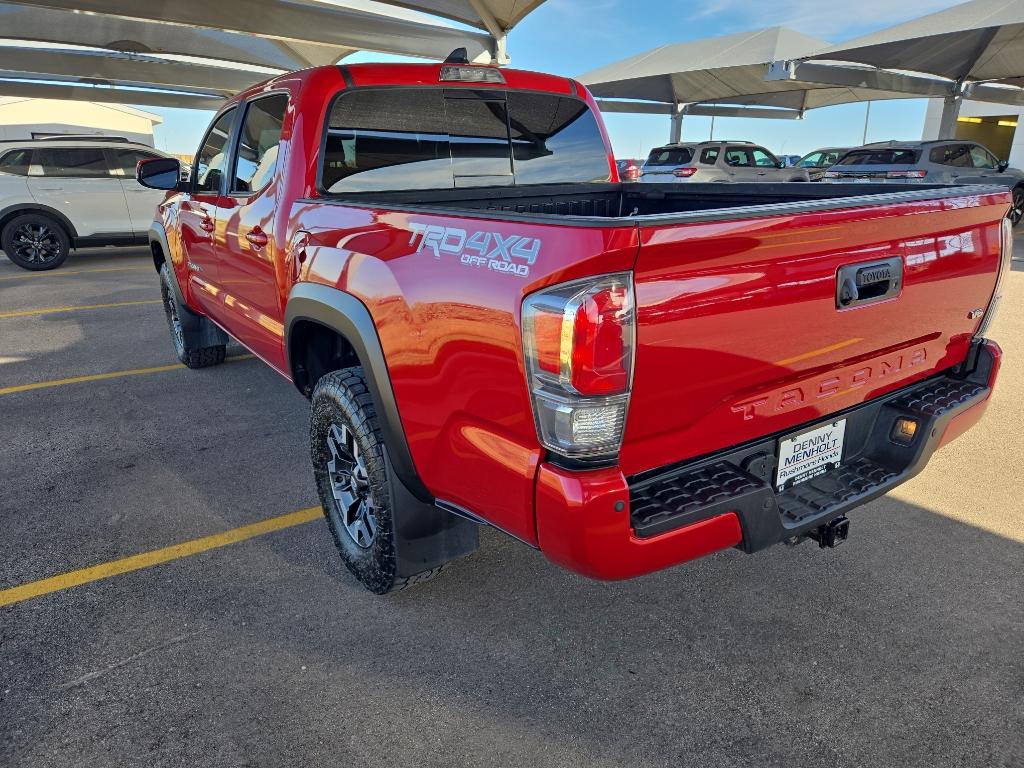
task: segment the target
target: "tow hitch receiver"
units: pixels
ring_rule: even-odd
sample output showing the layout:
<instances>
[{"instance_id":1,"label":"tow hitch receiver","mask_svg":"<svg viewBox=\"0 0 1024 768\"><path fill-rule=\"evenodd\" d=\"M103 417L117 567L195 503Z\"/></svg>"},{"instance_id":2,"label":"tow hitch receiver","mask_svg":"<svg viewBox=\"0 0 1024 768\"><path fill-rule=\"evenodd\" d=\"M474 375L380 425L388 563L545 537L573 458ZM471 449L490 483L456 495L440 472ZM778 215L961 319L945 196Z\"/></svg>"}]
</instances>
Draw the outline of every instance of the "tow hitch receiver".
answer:
<instances>
[{"instance_id":1,"label":"tow hitch receiver","mask_svg":"<svg viewBox=\"0 0 1024 768\"><path fill-rule=\"evenodd\" d=\"M819 543L819 548L835 548L848 538L850 520L844 516L840 516L823 525L808 532L808 535Z\"/></svg>"}]
</instances>

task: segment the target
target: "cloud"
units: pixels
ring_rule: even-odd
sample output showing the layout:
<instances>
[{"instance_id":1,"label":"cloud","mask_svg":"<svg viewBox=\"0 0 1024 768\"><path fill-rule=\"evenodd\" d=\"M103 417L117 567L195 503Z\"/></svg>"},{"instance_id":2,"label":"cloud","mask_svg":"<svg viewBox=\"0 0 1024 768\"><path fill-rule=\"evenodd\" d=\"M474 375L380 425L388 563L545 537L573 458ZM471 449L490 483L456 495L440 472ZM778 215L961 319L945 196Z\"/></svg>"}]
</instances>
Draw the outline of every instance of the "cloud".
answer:
<instances>
[{"instance_id":1,"label":"cloud","mask_svg":"<svg viewBox=\"0 0 1024 768\"><path fill-rule=\"evenodd\" d=\"M771 16L765 14L766 7L763 0L711 0L703 4L695 16L722 24L723 33L765 26L779 25L789 27L809 35L838 42L875 30L891 26L959 4L963 0L903 0L898 5L889 0L861 0L842 2L839 7L823 0L777 0L770 4Z\"/></svg>"}]
</instances>

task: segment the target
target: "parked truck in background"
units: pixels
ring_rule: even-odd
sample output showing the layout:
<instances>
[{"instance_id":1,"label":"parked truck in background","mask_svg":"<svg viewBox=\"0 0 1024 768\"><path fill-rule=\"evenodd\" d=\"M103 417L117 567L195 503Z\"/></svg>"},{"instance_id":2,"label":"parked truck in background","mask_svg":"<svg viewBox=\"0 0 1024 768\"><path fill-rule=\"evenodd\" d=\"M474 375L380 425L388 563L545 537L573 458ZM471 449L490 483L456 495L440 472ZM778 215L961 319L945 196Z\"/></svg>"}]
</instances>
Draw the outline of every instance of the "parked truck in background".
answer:
<instances>
[{"instance_id":1,"label":"parked truck in background","mask_svg":"<svg viewBox=\"0 0 1024 768\"><path fill-rule=\"evenodd\" d=\"M311 399L311 461L323 509L345 565L365 587L380 594L421 580L476 547L479 523L500 529L574 572L601 579L631 578L733 546L748 553L809 538L833 547L847 536L849 511L920 472L934 451L973 425L985 409L999 369L1000 349L985 337L1009 257L1008 192L1002 188L817 184L620 184L597 107L584 86L560 76L448 63L330 66L277 77L234 97L214 119L186 184L172 159L139 163L139 181L171 192L160 206L149 236L176 354L190 368L220 363L230 334Z\"/></svg>"}]
</instances>

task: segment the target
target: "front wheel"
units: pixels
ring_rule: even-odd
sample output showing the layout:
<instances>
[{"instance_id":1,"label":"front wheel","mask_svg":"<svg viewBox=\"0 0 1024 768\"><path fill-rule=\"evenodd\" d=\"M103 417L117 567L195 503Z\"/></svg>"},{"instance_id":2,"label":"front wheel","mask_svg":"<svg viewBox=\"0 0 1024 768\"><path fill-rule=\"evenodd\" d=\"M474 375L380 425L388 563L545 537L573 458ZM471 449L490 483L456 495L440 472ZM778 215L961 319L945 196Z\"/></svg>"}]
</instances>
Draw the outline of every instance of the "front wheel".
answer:
<instances>
[{"instance_id":1,"label":"front wheel","mask_svg":"<svg viewBox=\"0 0 1024 768\"><path fill-rule=\"evenodd\" d=\"M33 271L54 270L66 260L70 249L70 239L64 228L52 217L41 214L28 213L17 216L6 225L0 237L0 244L10 260L22 268Z\"/></svg>"},{"instance_id":2,"label":"front wheel","mask_svg":"<svg viewBox=\"0 0 1024 768\"><path fill-rule=\"evenodd\" d=\"M1024 216L1024 186L1018 186L1013 189L1012 194L1012 203L1009 216L1011 223L1014 227L1018 226Z\"/></svg>"},{"instance_id":3,"label":"front wheel","mask_svg":"<svg viewBox=\"0 0 1024 768\"><path fill-rule=\"evenodd\" d=\"M392 497L388 466L384 452L384 441L373 401L360 366L327 373L319 380L312 395L310 432L311 456L318 493L328 525L345 566L365 588L376 594L385 594L427 580L441 570L441 565L407 577L399 575L394 516L396 500Z\"/></svg>"}]
</instances>

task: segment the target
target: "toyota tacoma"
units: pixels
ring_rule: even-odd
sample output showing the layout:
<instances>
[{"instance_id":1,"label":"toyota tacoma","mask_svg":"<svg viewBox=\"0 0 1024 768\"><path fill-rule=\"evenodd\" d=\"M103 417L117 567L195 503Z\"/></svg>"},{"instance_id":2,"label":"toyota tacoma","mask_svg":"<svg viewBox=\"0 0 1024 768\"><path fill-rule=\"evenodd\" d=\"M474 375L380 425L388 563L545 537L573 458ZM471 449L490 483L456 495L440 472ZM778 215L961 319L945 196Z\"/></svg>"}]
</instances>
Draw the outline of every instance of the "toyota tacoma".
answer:
<instances>
[{"instance_id":1,"label":"toyota tacoma","mask_svg":"<svg viewBox=\"0 0 1024 768\"><path fill-rule=\"evenodd\" d=\"M230 335L311 399L311 458L319 498L344 563L365 587L380 594L420 581L478 546L479 525L492 525L575 572L599 579L631 578L731 547L751 554L777 543L810 540L831 548L847 537L850 511L919 473L934 451L976 423L990 398L1000 363L1000 347L985 338L1010 256L1009 193L1005 187L860 184L621 184L596 104L584 86L564 77L467 64L457 54L444 63L331 66L276 77L233 98L216 115L185 182L174 159L144 160L136 170L141 184L169 191L148 234L177 356L191 369L220 363Z\"/></svg>"}]
</instances>

